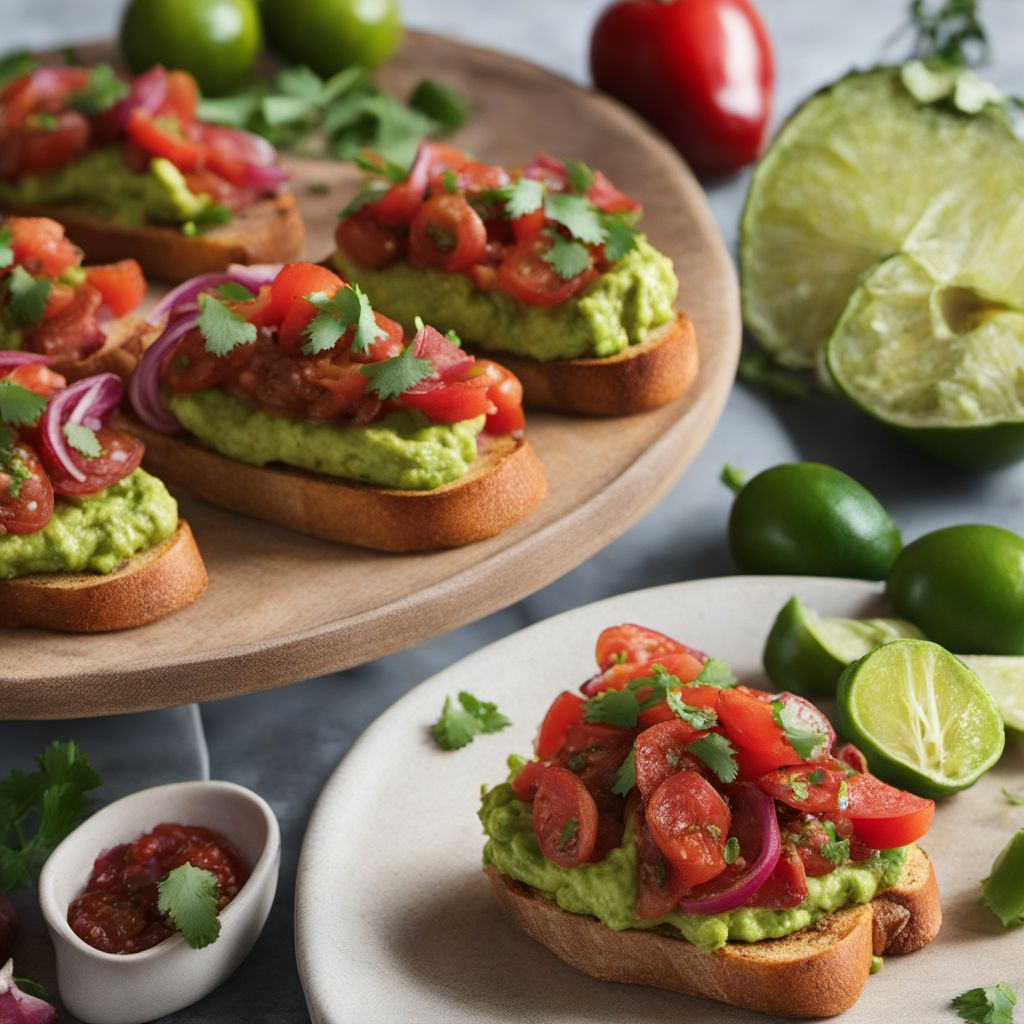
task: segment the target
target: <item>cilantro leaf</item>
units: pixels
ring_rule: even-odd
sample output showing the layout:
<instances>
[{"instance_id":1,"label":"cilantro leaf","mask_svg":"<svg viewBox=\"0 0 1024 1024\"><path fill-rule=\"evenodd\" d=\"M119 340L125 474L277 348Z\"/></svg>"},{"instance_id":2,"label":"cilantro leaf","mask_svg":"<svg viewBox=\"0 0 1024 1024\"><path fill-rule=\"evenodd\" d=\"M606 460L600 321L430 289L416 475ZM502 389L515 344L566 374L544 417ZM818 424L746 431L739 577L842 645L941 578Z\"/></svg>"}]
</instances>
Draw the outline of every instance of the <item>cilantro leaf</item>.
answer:
<instances>
[{"instance_id":1,"label":"cilantro leaf","mask_svg":"<svg viewBox=\"0 0 1024 1024\"><path fill-rule=\"evenodd\" d=\"M697 677L692 681L692 685L710 686L720 689L733 688L737 682L736 678L728 664L721 660L713 657L706 661Z\"/></svg>"},{"instance_id":2,"label":"cilantro leaf","mask_svg":"<svg viewBox=\"0 0 1024 1024\"><path fill-rule=\"evenodd\" d=\"M1006 787L1002 787L1001 792L1004 797L1011 806L1020 806L1024 805L1024 798L1011 791Z\"/></svg>"},{"instance_id":3,"label":"cilantro leaf","mask_svg":"<svg viewBox=\"0 0 1024 1024\"><path fill-rule=\"evenodd\" d=\"M787 785L796 800L801 801L806 801L809 796L809 788L808 781L797 774L792 774L788 780Z\"/></svg>"},{"instance_id":4,"label":"cilantro leaf","mask_svg":"<svg viewBox=\"0 0 1024 1024\"><path fill-rule=\"evenodd\" d=\"M383 177L393 184L403 184L409 179L409 170L403 166L378 154L370 156L358 154L353 157L353 162L361 169Z\"/></svg>"},{"instance_id":5,"label":"cilantro leaf","mask_svg":"<svg viewBox=\"0 0 1024 1024\"><path fill-rule=\"evenodd\" d=\"M224 303L207 293L199 295L199 314L198 325L205 342L205 349L213 355L224 356L238 346L254 342L257 336L257 327L247 322L240 314L229 309Z\"/></svg>"},{"instance_id":6,"label":"cilantro leaf","mask_svg":"<svg viewBox=\"0 0 1024 1024\"><path fill-rule=\"evenodd\" d=\"M735 751L730 742L726 737L716 733L710 733L687 746L687 751L695 755L707 765L723 783L734 782L738 774L738 768L735 758Z\"/></svg>"},{"instance_id":7,"label":"cilantro leaf","mask_svg":"<svg viewBox=\"0 0 1024 1024\"><path fill-rule=\"evenodd\" d=\"M579 831L579 821L574 818L569 818L565 822L558 838L557 843L559 851L563 850L574 841Z\"/></svg>"},{"instance_id":8,"label":"cilantro leaf","mask_svg":"<svg viewBox=\"0 0 1024 1024\"><path fill-rule=\"evenodd\" d=\"M449 328L445 333L444 336L449 342L457 348L462 348L462 340L457 331L453 328Z\"/></svg>"},{"instance_id":9,"label":"cilantro leaf","mask_svg":"<svg viewBox=\"0 0 1024 1024\"><path fill-rule=\"evenodd\" d=\"M130 90L128 84L116 74L109 64L103 63L95 66L90 70L85 87L70 94L66 102L69 107L88 116L93 116L109 109L128 95Z\"/></svg>"},{"instance_id":10,"label":"cilantro leaf","mask_svg":"<svg viewBox=\"0 0 1024 1024\"><path fill-rule=\"evenodd\" d=\"M0 380L0 422L12 426L34 426L47 406L47 399L9 380Z\"/></svg>"},{"instance_id":11,"label":"cilantro leaf","mask_svg":"<svg viewBox=\"0 0 1024 1024\"><path fill-rule=\"evenodd\" d=\"M774 699L771 703L772 715L775 722L783 732L786 739L802 760L809 760L813 752L829 739L826 735L811 728L801 720L797 707L794 703Z\"/></svg>"},{"instance_id":12,"label":"cilantro leaf","mask_svg":"<svg viewBox=\"0 0 1024 1024\"><path fill-rule=\"evenodd\" d=\"M565 161L566 172L571 191L578 195L585 195L594 180L594 172L582 161Z\"/></svg>"},{"instance_id":13,"label":"cilantro leaf","mask_svg":"<svg viewBox=\"0 0 1024 1024\"><path fill-rule=\"evenodd\" d=\"M361 185L360 190L338 214L338 219L346 219L365 207L379 200L388 191L388 187L381 182L367 181Z\"/></svg>"},{"instance_id":14,"label":"cilantro leaf","mask_svg":"<svg viewBox=\"0 0 1024 1024\"><path fill-rule=\"evenodd\" d=\"M991 987L973 989L958 996L952 1000L952 1007L967 1024L1012 1024L1014 1007L1016 1002L1016 994L1010 986L1001 983Z\"/></svg>"},{"instance_id":15,"label":"cilantro leaf","mask_svg":"<svg viewBox=\"0 0 1024 1024\"><path fill-rule=\"evenodd\" d=\"M630 216L622 213L616 214L603 214L601 220L606 234L605 247L605 255L609 261L616 262L624 257L635 248L638 232Z\"/></svg>"},{"instance_id":16,"label":"cilantro leaf","mask_svg":"<svg viewBox=\"0 0 1024 1024\"><path fill-rule=\"evenodd\" d=\"M411 342L399 355L383 361L367 364L360 367L360 373L369 379L368 389L382 400L393 399L430 376L434 371L433 363L429 360L416 357L413 353L413 346Z\"/></svg>"},{"instance_id":17,"label":"cilantro leaf","mask_svg":"<svg viewBox=\"0 0 1024 1024\"><path fill-rule=\"evenodd\" d=\"M498 711L496 704L480 700L465 690L458 694L457 705L450 697L446 697L439 721L434 725L432 732L434 739L441 748L449 751L461 749L470 743L476 735L496 733L511 724L509 719Z\"/></svg>"},{"instance_id":18,"label":"cilantro leaf","mask_svg":"<svg viewBox=\"0 0 1024 1024\"><path fill-rule=\"evenodd\" d=\"M715 727L718 723L717 715L714 710L686 704L678 691L670 689L665 696L669 708L680 718L697 730L706 730Z\"/></svg>"},{"instance_id":19,"label":"cilantro leaf","mask_svg":"<svg viewBox=\"0 0 1024 1024\"><path fill-rule=\"evenodd\" d=\"M825 859L838 866L846 862L850 856L850 843L848 839L834 840L821 845L820 852Z\"/></svg>"},{"instance_id":20,"label":"cilantro leaf","mask_svg":"<svg viewBox=\"0 0 1024 1024\"><path fill-rule=\"evenodd\" d=\"M635 758L636 754L635 747L631 747L630 752L623 762L618 771L612 790L614 794L625 796L635 787Z\"/></svg>"},{"instance_id":21,"label":"cilantro leaf","mask_svg":"<svg viewBox=\"0 0 1024 1024\"><path fill-rule=\"evenodd\" d=\"M445 191L450 194L456 194L458 191L458 177L455 171L449 168L442 173L442 184Z\"/></svg>"},{"instance_id":22,"label":"cilantro leaf","mask_svg":"<svg viewBox=\"0 0 1024 1024\"><path fill-rule=\"evenodd\" d=\"M195 867L187 862L167 873L158 883L158 910L167 916L192 948L201 949L213 943L219 937L221 926L218 915L219 884L216 877L211 871Z\"/></svg>"},{"instance_id":23,"label":"cilantro leaf","mask_svg":"<svg viewBox=\"0 0 1024 1024\"><path fill-rule=\"evenodd\" d=\"M103 454L103 450L99 442L96 432L88 427L81 424L66 422L63 427L63 433L70 446L76 451L89 458L97 458Z\"/></svg>"},{"instance_id":24,"label":"cilantro leaf","mask_svg":"<svg viewBox=\"0 0 1024 1024\"><path fill-rule=\"evenodd\" d=\"M723 853L723 859L727 865L733 864L741 853L739 840L735 835L728 838Z\"/></svg>"},{"instance_id":25,"label":"cilantro leaf","mask_svg":"<svg viewBox=\"0 0 1024 1024\"><path fill-rule=\"evenodd\" d=\"M340 288L330 299L323 293L312 293L304 297L320 311L303 333L309 340L301 349L306 354L314 354L331 349L350 327L356 327L351 347L354 352L366 352L375 341L383 337L385 332L378 326L367 296L357 284L349 288Z\"/></svg>"},{"instance_id":26,"label":"cilantro leaf","mask_svg":"<svg viewBox=\"0 0 1024 1024\"><path fill-rule=\"evenodd\" d=\"M15 265L8 278L8 298L7 311L15 324L28 324L38 322L43 315L53 282L46 278L33 278L21 265Z\"/></svg>"},{"instance_id":27,"label":"cilantro leaf","mask_svg":"<svg viewBox=\"0 0 1024 1024\"><path fill-rule=\"evenodd\" d=\"M545 212L547 217L566 228L575 239L590 244L599 245L605 240L605 232L596 208L585 197L568 193L547 194L544 204Z\"/></svg>"},{"instance_id":28,"label":"cilantro leaf","mask_svg":"<svg viewBox=\"0 0 1024 1024\"><path fill-rule=\"evenodd\" d=\"M187 237L195 237L203 234L209 230L231 223L234 218L234 214L228 206L218 203L210 203L199 212L196 217L184 223L180 228L181 234Z\"/></svg>"},{"instance_id":29,"label":"cilantro leaf","mask_svg":"<svg viewBox=\"0 0 1024 1024\"><path fill-rule=\"evenodd\" d=\"M227 281L218 286L217 290L220 296L227 301L236 302L245 302L253 300L255 296L253 292L242 284L232 281Z\"/></svg>"},{"instance_id":30,"label":"cilantro leaf","mask_svg":"<svg viewBox=\"0 0 1024 1024\"><path fill-rule=\"evenodd\" d=\"M456 93L448 87L432 79L424 79L417 84L409 99L409 105L434 121L446 132L455 131L466 121L470 112L469 105Z\"/></svg>"},{"instance_id":31,"label":"cilantro leaf","mask_svg":"<svg viewBox=\"0 0 1024 1024\"><path fill-rule=\"evenodd\" d=\"M11 498L17 499L20 495L23 484L31 478L31 474L22 459L15 456L12 450L14 435L9 428L0 425L0 470L7 475L7 491Z\"/></svg>"},{"instance_id":32,"label":"cilantro leaf","mask_svg":"<svg viewBox=\"0 0 1024 1024\"><path fill-rule=\"evenodd\" d=\"M635 728L640 711L640 706L634 691L628 687L622 690L608 689L587 700L583 707L583 719L589 723L605 723L628 729Z\"/></svg>"},{"instance_id":33,"label":"cilantro leaf","mask_svg":"<svg viewBox=\"0 0 1024 1024\"><path fill-rule=\"evenodd\" d=\"M0 89L14 79L32 71L38 66L38 62L32 54L24 50L7 53L0 58Z\"/></svg>"},{"instance_id":34,"label":"cilantro leaf","mask_svg":"<svg viewBox=\"0 0 1024 1024\"><path fill-rule=\"evenodd\" d=\"M559 277L565 280L570 280L589 268L591 264L591 257L589 249L584 245L577 241L568 240L556 232L551 232L552 244L542 255L542 259L554 268Z\"/></svg>"},{"instance_id":35,"label":"cilantro leaf","mask_svg":"<svg viewBox=\"0 0 1024 1024\"><path fill-rule=\"evenodd\" d=\"M817 786L823 784L826 779L826 775L823 769L819 768L812 771L806 775L806 780L808 784Z\"/></svg>"},{"instance_id":36,"label":"cilantro leaf","mask_svg":"<svg viewBox=\"0 0 1024 1024\"><path fill-rule=\"evenodd\" d=\"M515 219L533 212L541 208L544 204L544 187L541 182L530 178L521 177L513 183L495 191L498 198L505 199L505 217Z\"/></svg>"},{"instance_id":37,"label":"cilantro leaf","mask_svg":"<svg viewBox=\"0 0 1024 1024\"><path fill-rule=\"evenodd\" d=\"M13 233L10 227L6 227L0 230L0 268L5 268L11 265L14 260L13 245Z\"/></svg>"}]
</instances>

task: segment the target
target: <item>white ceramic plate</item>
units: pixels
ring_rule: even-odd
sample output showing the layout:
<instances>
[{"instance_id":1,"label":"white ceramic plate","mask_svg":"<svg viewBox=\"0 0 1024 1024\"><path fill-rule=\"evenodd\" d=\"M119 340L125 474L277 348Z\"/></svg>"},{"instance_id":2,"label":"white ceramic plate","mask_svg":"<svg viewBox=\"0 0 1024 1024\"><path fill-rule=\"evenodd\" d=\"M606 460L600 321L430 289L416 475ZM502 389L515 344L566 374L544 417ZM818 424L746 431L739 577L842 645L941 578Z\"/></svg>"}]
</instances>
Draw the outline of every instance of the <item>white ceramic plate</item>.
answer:
<instances>
[{"instance_id":1,"label":"white ceramic plate","mask_svg":"<svg viewBox=\"0 0 1024 1024\"><path fill-rule=\"evenodd\" d=\"M656 628L728 661L741 678L757 678L763 641L778 609L795 592L823 614L851 616L875 614L882 608L877 586L844 580L776 577L732 577L671 585L612 598L548 619L479 651L416 688L385 713L361 738L327 784L311 818L300 861L296 909L297 958L311 1014L316 1024L474 1024L518 1022L678 1024L685 1019L711 1024L766 1020L756 1014L646 988L598 982L565 965L522 933L492 904L480 861L482 834L476 815L481 784L504 780L508 752L528 754L538 721L558 690L575 687L593 672L593 645L600 628L628 620ZM925 846L935 862L946 920L935 944L909 957L888 959L843 1024L870 1024L897 1019L903 1024L951 1019L949 1000L969 988L1007 982L1024 994L1024 929L1006 932L978 902L979 882L1012 832L1024 825L1024 807L1012 807L999 793L1002 785L1024 790L1024 750L1013 741L997 770L942 806ZM515 725L452 754L437 750L428 734L446 695L465 689L497 703Z\"/></svg>"}]
</instances>

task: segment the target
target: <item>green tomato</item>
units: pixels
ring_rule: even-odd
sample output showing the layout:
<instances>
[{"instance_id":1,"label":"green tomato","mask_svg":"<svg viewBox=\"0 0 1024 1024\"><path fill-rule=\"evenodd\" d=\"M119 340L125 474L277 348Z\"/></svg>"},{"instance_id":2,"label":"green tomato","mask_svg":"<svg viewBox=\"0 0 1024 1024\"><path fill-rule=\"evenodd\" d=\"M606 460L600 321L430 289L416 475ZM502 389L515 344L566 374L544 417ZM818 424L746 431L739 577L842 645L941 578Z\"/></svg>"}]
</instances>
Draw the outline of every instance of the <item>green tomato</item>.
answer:
<instances>
[{"instance_id":1,"label":"green tomato","mask_svg":"<svg viewBox=\"0 0 1024 1024\"><path fill-rule=\"evenodd\" d=\"M767 469L742 486L734 502L729 521L729 542L737 567L745 573L835 576L875 580L884 578L901 546L900 532L891 518L873 495L845 473L825 465L805 462L779 465ZM732 471L728 469L722 478L729 484Z\"/></svg>"},{"instance_id":2,"label":"green tomato","mask_svg":"<svg viewBox=\"0 0 1024 1024\"><path fill-rule=\"evenodd\" d=\"M951 650L972 654L1024 655L1024 537L1005 529L984 525L960 525L934 531L909 544L897 558L887 580L887 596L895 612L918 625L927 636Z\"/></svg>"},{"instance_id":3,"label":"green tomato","mask_svg":"<svg viewBox=\"0 0 1024 1024\"><path fill-rule=\"evenodd\" d=\"M325 78L353 64L372 68L384 62L393 54L402 37L397 0L263 0L260 6L270 45L287 60L308 66Z\"/></svg>"},{"instance_id":4,"label":"green tomato","mask_svg":"<svg viewBox=\"0 0 1024 1024\"><path fill-rule=\"evenodd\" d=\"M252 0L132 0L123 15L120 34L121 51L129 70L139 73L156 64L187 71L195 76L203 93L207 95L222 95L238 89L249 77L262 46L262 32L258 12Z\"/></svg>"}]
</instances>

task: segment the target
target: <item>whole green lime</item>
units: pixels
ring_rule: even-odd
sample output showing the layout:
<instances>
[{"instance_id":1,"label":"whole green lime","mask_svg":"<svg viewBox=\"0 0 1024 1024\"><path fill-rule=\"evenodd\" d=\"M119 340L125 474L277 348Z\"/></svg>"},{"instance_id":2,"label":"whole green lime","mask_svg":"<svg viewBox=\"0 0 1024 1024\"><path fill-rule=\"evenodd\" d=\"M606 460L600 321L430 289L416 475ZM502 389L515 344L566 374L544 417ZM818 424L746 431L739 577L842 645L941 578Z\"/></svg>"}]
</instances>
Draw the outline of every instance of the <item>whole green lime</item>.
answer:
<instances>
[{"instance_id":1,"label":"whole green lime","mask_svg":"<svg viewBox=\"0 0 1024 1024\"><path fill-rule=\"evenodd\" d=\"M760 574L789 574L849 577L875 580L884 578L902 545L899 530L885 509L867 489L843 472L823 464L806 462L776 465L755 476L738 491L729 519L729 542L739 571ZM730 469L722 477L730 483Z\"/></svg>"},{"instance_id":2,"label":"whole green lime","mask_svg":"<svg viewBox=\"0 0 1024 1024\"><path fill-rule=\"evenodd\" d=\"M132 0L124 12L120 33L120 45L123 58L131 71L139 73L156 64L193 73L205 95L222 95L238 89L250 75L262 46L262 31L257 9L252 0Z\"/></svg>"},{"instance_id":3,"label":"whole green lime","mask_svg":"<svg viewBox=\"0 0 1024 1024\"><path fill-rule=\"evenodd\" d=\"M960 525L937 530L911 543L897 557L887 581L887 594L894 611L918 625L928 637L952 650L973 654L1024 655L1024 537L1006 529L985 525Z\"/></svg>"},{"instance_id":4,"label":"whole green lime","mask_svg":"<svg viewBox=\"0 0 1024 1024\"><path fill-rule=\"evenodd\" d=\"M372 68L384 62L393 54L401 38L401 24L396 0L262 0L260 7L270 45L287 60L308 66L325 78L351 65L359 65Z\"/></svg>"}]
</instances>

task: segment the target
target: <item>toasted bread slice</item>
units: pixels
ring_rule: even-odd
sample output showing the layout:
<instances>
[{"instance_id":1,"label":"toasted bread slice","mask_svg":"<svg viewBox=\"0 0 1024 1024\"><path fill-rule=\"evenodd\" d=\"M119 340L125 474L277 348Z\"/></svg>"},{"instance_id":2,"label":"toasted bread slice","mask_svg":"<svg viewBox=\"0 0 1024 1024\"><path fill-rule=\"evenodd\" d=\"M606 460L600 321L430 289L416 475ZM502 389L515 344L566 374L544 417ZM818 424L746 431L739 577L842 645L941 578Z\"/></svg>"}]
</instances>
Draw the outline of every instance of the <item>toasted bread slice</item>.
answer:
<instances>
[{"instance_id":1,"label":"toasted bread slice","mask_svg":"<svg viewBox=\"0 0 1024 1024\"><path fill-rule=\"evenodd\" d=\"M466 347L477 355L496 358L519 378L523 385L525 402L531 406L580 415L610 417L632 414L662 406L682 396L694 384L699 368L699 354L692 322L680 312L675 320L661 328L646 341L611 357L564 360L544 362L487 351L469 342Z\"/></svg>"},{"instance_id":2,"label":"toasted bread slice","mask_svg":"<svg viewBox=\"0 0 1024 1024\"><path fill-rule=\"evenodd\" d=\"M71 381L102 373L112 372L127 383L145 350L158 333L158 329L133 316L111 321L106 327L106 338L102 347L84 359L72 359L56 357L51 360L51 368Z\"/></svg>"},{"instance_id":3,"label":"toasted bread slice","mask_svg":"<svg viewBox=\"0 0 1024 1024\"><path fill-rule=\"evenodd\" d=\"M164 542L134 556L118 569L107 575L84 573L62 573L31 575L0 582L0 626L30 626L66 632L88 633L122 630L147 624L190 605L203 594L208 581L206 569L188 524L181 520L176 532Z\"/></svg>"},{"instance_id":4,"label":"toasted bread slice","mask_svg":"<svg viewBox=\"0 0 1024 1024\"><path fill-rule=\"evenodd\" d=\"M496 437L482 435L478 456L465 477L427 492L384 488L278 465L259 467L232 460L191 439L160 434L132 421L129 429L146 442L145 465L169 485L180 488L221 507L328 540L389 552L416 552L461 546L494 536L520 520L544 498L548 487L538 458L530 442L507 435Z\"/></svg>"},{"instance_id":5,"label":"toasted bread slice","mask_svg":"<svg viewBox=\"0 0 1024 1024\"><path fill-rule=\"evenodd\" d=\"M294 259L300 255L304 241L304 227L295 197L287 191L276 197L261 199L239 212L231 223L190 238L175 227L151 225L140 227L119 226L79 206L18 206L6 204L4 208L7 212L31 216L47 216L65 225L67 234L84 252L88 263L107 263L131 257L139 262L146 275L171 281L183 281L204 273L223 270L230 264L278 263Z\"/></svg>"},{"instance_id":6,"label":"toasted bread slice","mask_svg":"<svg viewBox=\"0 0 1024 1024\"><path fill-rule=\"evenodd\" d=\"M934 872L926 853L912 846L899 882L869 904L849 907L827 916L813 926L783 938L747 944L734 941L708 955L667 929L613 931L595 919L562 911L553 900L489 867L486 871L498 902L526 933L575 968L602 980L648 985L784 1017L827 1017L841 1014L856 1002L868 978L873 954L911 952L929 943L940 929L941 911Z\"/></svg>"}]
</instances>

